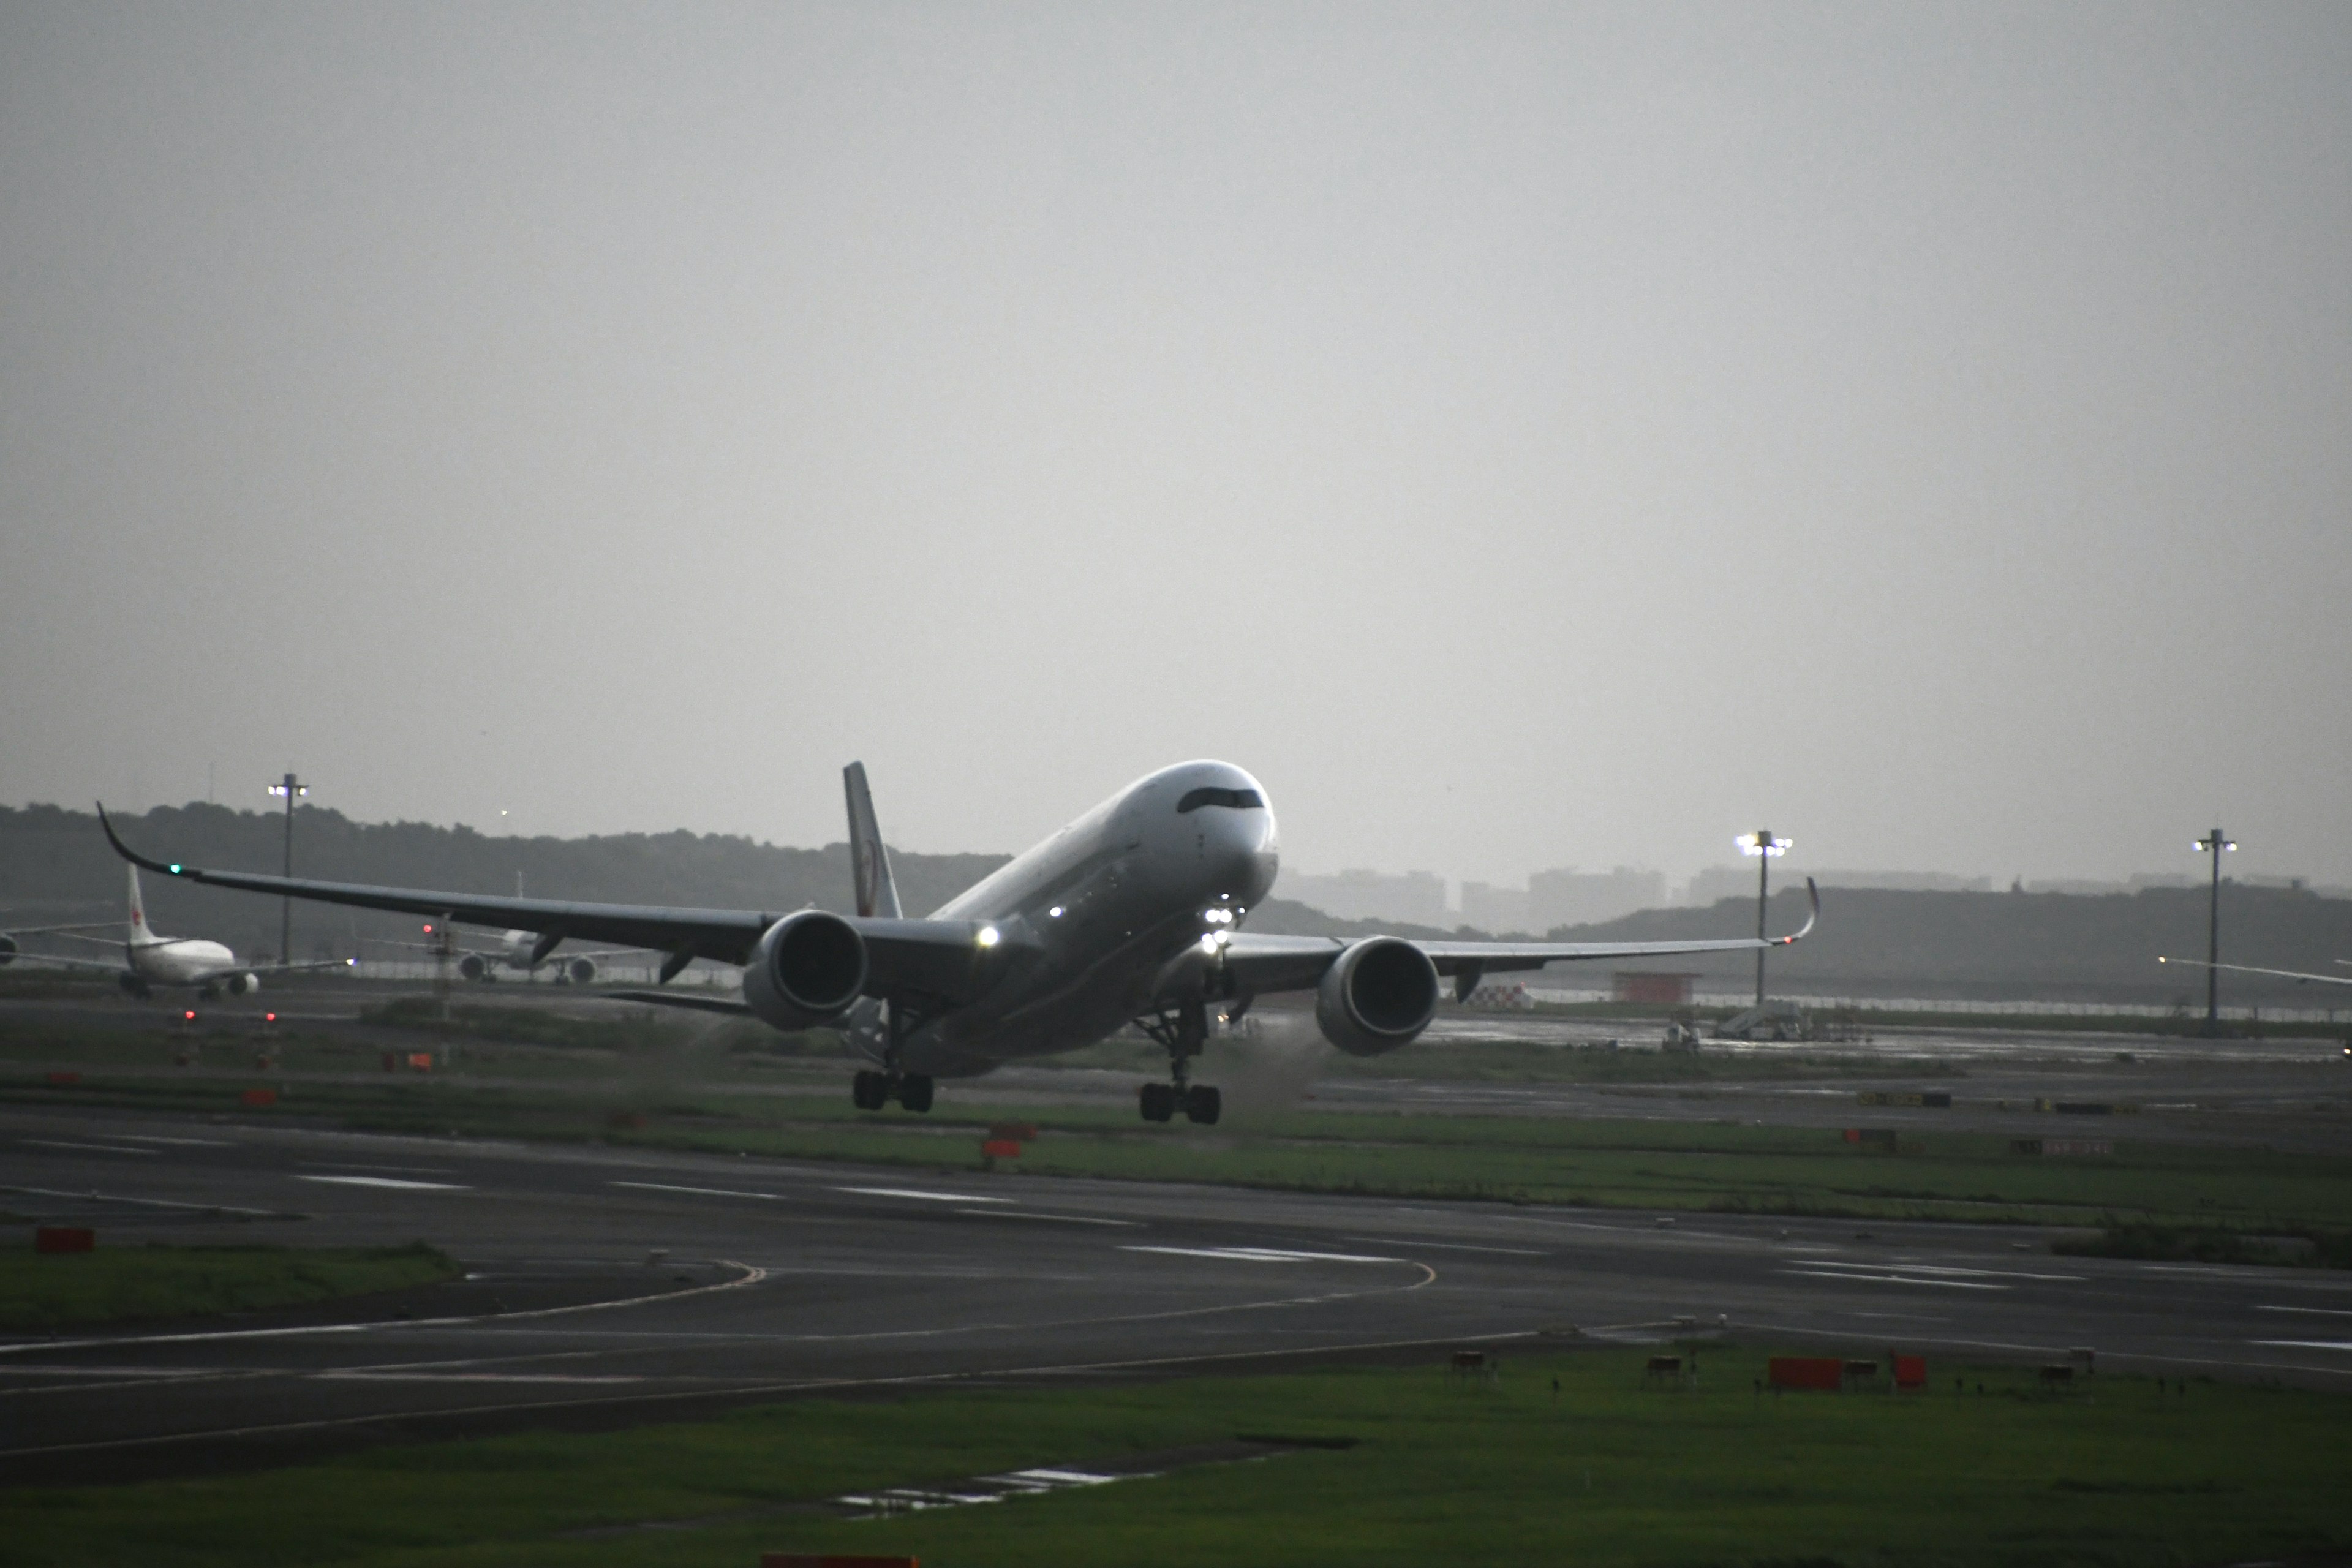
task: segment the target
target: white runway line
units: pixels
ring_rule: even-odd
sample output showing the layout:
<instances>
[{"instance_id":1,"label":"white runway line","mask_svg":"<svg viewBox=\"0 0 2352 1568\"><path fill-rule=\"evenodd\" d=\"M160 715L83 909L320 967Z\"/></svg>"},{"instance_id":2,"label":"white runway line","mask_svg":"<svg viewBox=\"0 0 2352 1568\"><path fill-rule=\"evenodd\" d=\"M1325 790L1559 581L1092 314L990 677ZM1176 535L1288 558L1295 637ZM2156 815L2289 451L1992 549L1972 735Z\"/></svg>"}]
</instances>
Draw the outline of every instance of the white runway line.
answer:
<instances>
[{"instance_id":1,"label":"white runway line","mask_svg":"<svg viewBox=\"0 0 2352 1568\"><path fill-rule=\"evenodd\" d=\"M1535 1249L1425 1241L1413 1238L1381 1237L1350 1235L1339 1238L1409 1248L1415 1247L1528 1257L1549 1257L1549 1253L1541 1249Z\"/></svg>"},{"instance_id":2,"label":"white runway line","mask_svg":"<svg viewBox=\"0 0 2352 1568\"><path fill-rule=\"evenodd\" d=\"M350 1174L297 1174L295 1179L307 1182L369 1187L382 1189L427 1191L452 1191L473 1190L465 1184L379 1176Z\"/></svg>"},{"instance_id":3,"label":"white runway line","mask_svg":"<svg viewBox=\"0 0 2352 1568\"><path fill-rule=\"evenodd\" d=\"M2352 1317L2352 1310L2317 1308L2286 1305L2256 1305L2253 1310L2262 1311L2341 1317Z\"/></svg>"},{"instance_id":4,"label":"white runway line","mask_svg":"<svg viewBox=\"0 0 2352 1568\"><path fill-rule=\"evenodd\" d=\"M951 1211L961 1215L1003 1219L1066 1223L1119 1227L1139 1227L1142 1222L1128 1220L1004 1209L963 1208Z\"/></svg>"},{"instance_id":5,"label":"white runway line","mask_svg":"<svg viewBox=\"0 0 2352 1568\"><path fill-rule=\"evenodd\" d=\"M2010 1290L2013 1287L1983 1282L1927 1278L1887 1272L1865 1272L1796 1267L1781 1268L1776 1271L1783 1275L1823 1280L1834 1280L1998 1292Z\"/></svg>"},{"instance_id":6,"label":"white runway line","mask_svg":"<svg viewBox=\"0 0 2352 1568\"><path fill-rule=\"evenodd\" d=\"M2247 1342L2254 1345L2274 1348L2294 1348L2341 1352L2352 1352L2352 1341L2334 1341L2258 1340Z\"/></svg>"},{"instance_id":7,"label":"white runway line","mask_svg":"<svg viewBox=\"0 0 2352 1568\"><path fill-rule=\"evenodd\" d=\"M146 1133L122 1133L114 1135L133 1142L179 1145L219 1147L236 1147L236 1141L167 1136Z\"/></svg>"},{"instance_id":8,"label":"white runway line","mask_svg":"<svg viewBox=\"0 0 2352 1568\"><path fill-rule=\"evenodd\" d=\"M111 1153L152 1156L161 1153L160 1150L36 1138L22 1138L17 1141L22 1143L49 1148L97 1152Z\"/></svg>"},{"instance_id":9,"label":"white runway line","mask_svg":"<svg viewBox=\"0 0 2352 1568\"><path fill-rule=\"evenodd\" d=\"M400 1382L442 1384L633 1384L649 1381L644 1376L621 1374L521 1373L352 1370L319 1372L307 1374L308 1382Z\"/></svg>"},{"instance_id":10,"label":"white runway line","mask_svg":"<svg viewBox=\"0 0 2352 1568\"><path fill-rule=\"evenodd\" d=\"M1408 1259L1388 1257L1339 1254L1252 1247L1225 1247L1192 1248L1167 1246L1127 1245L1118 1248L1122 1251L1212 1258L1233 1261L1276 1263L1325 1261L1374 1264L1405 1263Z\"/></svg>"},{"instance_id":11,"label":"white runway line","mask_svg":"<svg viewBox=\"0 0 2352 1568\"><path fill-rule=\"evenodd\" d=\"M723 1196L773 1201L787 1201L784 1194L733 1189L722 1189L670 1184L621 1180L614 1180L609 1184L619 1187L685 1194L688 1194Z\"/></svg>"},{"instance_id":12,"label":"white runway line","mask_svg":"<svg viewBox=\"0 0 2352 1568\"><path fill-rule=\"evenodd\" d=\"M886 1187L835 1186L830 1190L847 1194L967 1204L1010 1205L1018 1200L995 1196Z\"/></svg>"}]
</instances>

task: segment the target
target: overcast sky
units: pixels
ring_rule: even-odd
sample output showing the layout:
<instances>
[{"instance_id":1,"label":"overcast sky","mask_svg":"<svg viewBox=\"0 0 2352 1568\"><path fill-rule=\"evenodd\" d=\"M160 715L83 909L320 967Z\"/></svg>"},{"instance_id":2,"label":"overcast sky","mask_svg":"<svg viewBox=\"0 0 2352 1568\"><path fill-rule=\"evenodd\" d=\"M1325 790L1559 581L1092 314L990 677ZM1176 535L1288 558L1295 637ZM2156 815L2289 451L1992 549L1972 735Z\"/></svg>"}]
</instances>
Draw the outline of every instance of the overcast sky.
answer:
<instances>
[{"instance_id":1,"label":"overcast sky","mask_svg":"<svg viewBox=\"0 0 2352 1568\"><path fill-rule=\"evenodd\" d=\"M916 850L1014 850L1155 765L1210 754L1254 770L1277 806L1288 862L1509 880L1557 864L1695 869L1759 824L1796 837L1791 863L2032 877L2199 869L2189 841L2220 816L2244 846L2233 869L2352 878L2352 5L108 5L79 1L0 8L0 801L266 804L264 784L291 764L344 813L559 834L687 827L811 845L841 837L840 765L866 760L889 837Z\"/></svg>"}]
</instances>

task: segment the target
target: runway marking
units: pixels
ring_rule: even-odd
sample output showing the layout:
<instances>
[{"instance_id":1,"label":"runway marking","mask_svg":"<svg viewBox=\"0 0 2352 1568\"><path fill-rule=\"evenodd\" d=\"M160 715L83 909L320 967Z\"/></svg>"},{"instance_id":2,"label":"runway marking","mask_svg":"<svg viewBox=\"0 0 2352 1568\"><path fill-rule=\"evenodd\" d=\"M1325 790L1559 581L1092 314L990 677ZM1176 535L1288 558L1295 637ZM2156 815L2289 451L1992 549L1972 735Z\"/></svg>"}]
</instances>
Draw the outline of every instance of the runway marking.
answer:
<instances>
[{"instance_id":1,"label":"runway marking","mask_svg":"<svg viewBox=\"0 0 2352 1568\"><path fill-rule=\"evenodd\" d=\"M1784 1275L1828 1280L1890 1284L1996 1292L2011 1290L2012 1287L1981 1282L1923 1278L1891 1273L1836 1271L1817 1268L1783 1268L1776 1271Z\"/></svg>"},{"instance_id":2,"label":"runway marking","mask_svg":"<svg viewBox=\"0 0 2352 1568\"><path fill-rule=\"evenodd\" d=\"M1014 1210L970 1208L951 1211L961 1215L1003 1219L1029 1220L1122 1227L1139 1227L1144 1223L1138 1221Z\"/></svg>"},{"instance_id":3,"label":"runway marking","mask_svg":"<svg viewBox=\"0 0 2352 1568\"><path fill-rule=\"evenodd\" d=\"M348 1334L487 1323L499 1324L681 1300L752 1286L769 1278L769 1269L722 1258L720 1266L746 1270L740 1278L710 1285L611 1300L509 1312L457 1315L436 1318L398 1319L266 1329L197 1331L155 1335L22 1342L0 1344L0 1355L144 1344L199 1342Z\"/></svg>"},{"instance_id":4,"label":"runway marking","mask_svg":"<svg viewBox=\"0 0 2352 1568\"><path fill-rule=\"evenodd\" d=\"M2352 1317L2352 1310L2330 1309L2282 1305L2256 1305L2252 1310L2272 1312L2346 1317Z\"/></svg>"},{"instance_id":5,"label":"runway marking","mask_svg":"<svg viewBox=\"0 0 2352 1568\"><path fill-rule=\"evenodd\" d=\"M1009 1205L1016 1203L1015 1199L984 1195L887 1187L835 1186L830 1190L849 1194L907 1198L929 1201L995 1205Z\"/></svg>"},{"instance_id":6,"label":"runway marking","mask_svg":"<svg viewBox=\"0 0 2352 1568\"><path fill-rule=\"evenodd\" d=\"M1120 1251L1202 1258L1249 1262L1294 1262L1328 1261L1379 1264L1403 1263L1409 1260L1396 1258L1312 1252L1252 1247L1191 1248L1169 1246L1129 1245L1119 1247Z\"/></svg>"},{"instance_id":7,"label":"runway marking","mask_svg":"<svg viewBox=\"0 0 2352 1568\"><path fill-rule=\"evenodd\" d=\"M456 1173L447 1168L378 1164L338 1160L333 1162L297 1161L298 1164L325 1170L347 1172L391 1172L426 1175L446 1175Z\"/></svg>"},{"instance_id":8,"label":"runway marking","mask_svg":"<svg viewBox=\"0 0 2352 1568\"><path fill-rule=\"evenodd\" d=\"M129 1140L173 1145L224 1147L236 1147L236 1141L178 1137L142 1133L123 1133L115 1135Z\"/></svg>"},{"instance_id":9,"label":"runway marking","mask_svg":"<svg viewBox=\"0 0 2352 1568\"><path fill-rule=\"evenodd\" d=\"M620 1187L679 1193L698 1195L711 1195L758 1199L767 1201L787 1201L784 1194L730 1189L721 1189L659 1183L615 1180L609 1184Z\"/></svg>"},{"instance_id":10,"label":"runway marking","mask_svg":"<svg viewBox=\"0 0 2352 1568\"><path fill-rule=\"evenodd\" d=\"M644 1376L629 1374L509 1373L459 1372L349 1370L318 1372L307 1374L307 1381L323 1381L580 1384L633 1384L649 1381Z\"/></svg>"},{"instance_id":11,"label":"runway marking","mask_svg":"<svg viewBox=\"0 0 2352 1568\"><path fill-rule=\"evenodd\" d=\"M163 1151L152 1149L130 1148L113 1145L35 1138L20 1138L18 1142L27 1144L53 1148L100 1152L111 1153L152 1156L159 1154Z\"/></svg>"},{"instance_id":12,"label":"runway marking","mask_svg":"<svg viewBox=\"0 0 2352 1568\"><path fill-rule=\"evenodd\" d=\"M2286 1340L2257 1340L2247 1342L2252 1344L2273 1348L2295 1348L2352 1352L2352 1341L2320 1342Z\"/></svg>"},{"instance_id":13,"label":"runway marking","mask_svg":"<svg viewBox=\"0 0 2352 1568\"><path fill-rule=\"evenodd\" d=\"M1864 1267L1883 1268L1916 1273L1971 1276L1997 1279L2014 1279L2069 1282L2083 1282L2085 1277L2064 1274L2043 1273L2020 1270L2002 1270L1906 1263L1888 1263L1881 1265L1848 1265L1824 1259L1808 1259L1810 1265L1824 1267Z\"/></svg>"},{"instance_id":14,"label":"runway marking","mask_svg":"<svg viewBox=\"0 0 2352 1568\"><path fill-rule=\"evenodd\" d=\"M243 1207L235 1205L145 1198L100 1194L93 1191L69 1191L25 1186L0 1186L0 1192L29 1195L189 1210L207 1214L240 1214L269 1218L298 1218L303 1216L280 1211Z\"/></svg>"},{"instance_id":15,"label":"runway marking","mask_svg":"<svg viewBox=\"0 0 2352 1568\"><path fill-rule=\"evenodd\" d=\"M1342 1236L1340 1239L1362 1241L1403 1247L1420 1247L1480 1253L1503 1254L1526 1257L1549 1257L1546 1250L1464 1244L1452 1244L1407 1238Z\"/></svg>"},{"instance_id":16,"label":"runway marking","mask_svg":"<svg viewBox=\"0 0 2352 1568\"><path fill-rule=\"evenodd\" d=\"M427 1191L451 1191L472 1190L465 1184L381 1176L349 1174L297 1174L295 1179L308 1182L361 1186L383 1189Z\"/></svg>"}]
</instances>

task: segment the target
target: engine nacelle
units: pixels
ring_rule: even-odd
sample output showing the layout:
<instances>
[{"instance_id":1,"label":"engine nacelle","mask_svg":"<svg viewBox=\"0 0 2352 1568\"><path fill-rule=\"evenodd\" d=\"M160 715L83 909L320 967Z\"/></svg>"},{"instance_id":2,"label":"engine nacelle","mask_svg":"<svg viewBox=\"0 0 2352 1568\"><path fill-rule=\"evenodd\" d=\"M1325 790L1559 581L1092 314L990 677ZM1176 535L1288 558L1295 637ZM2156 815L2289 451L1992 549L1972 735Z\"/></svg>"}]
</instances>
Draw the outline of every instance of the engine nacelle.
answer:
<instances>
[{"instance_id":1,"label":"engine nacelle","mask_svg":"<svg viewBox=\"0 0 2352 1568\"><path fill-rule=\"evenodd\" d=\"M572 960L562 966L562 973L573 984L583 985L591 984L595 980L598 971L594 962L585 957L579 957Z\"/></svg>"},{"instance_id":2,"label":"engine nacelle","mask_svg":"<svg viewBox=\"0 0 2352 1568\"><path fill-rule=\"evenodd\" d=\"M260 981L257 974L247 973L227 976L222 983L225 989L230 995L245 995L257 991L260 987Z\"/></svg>"},{"instance_id":3,"label":"engine nacelle","mask_svg":"<svg viewBox=\"0 0 2352 1568\"><path fill-rule=\"evenodd\" d=\"M837 915L808 909L778 920L760 937L742 976L745 1002L762 1021L782 1030L798 1030L826 1023L847 1010L861 995L869 967L866 944L856 928Z\"/></svg>"},{"instance_id":4,"label":"engine nacelle","mask_svg":"<svg viewBox=\"0 0 2352 1568\"><path fill-rule=\"evenodd\" d=\"M1391 937L1375 937L1354 942L1327 969L1318 986L1316 1014L1320 1031L1336 1047L1360 1058L1381 1055L1411 1043L1433 1018L1440 994L1439 976L1429 956L1409 942Z\"/></svg>"},{"instance_id":5,"label":"engine nacelle","mask_svg":"<svg viewBox=\"0 0 2352 1568\"><path fill-rule=\"evenodd\" d=\"M13 938L0 934L0 966L5 966L14 962L19 951L18 945Z\"/></svg>"},{"instance_id":6,"label":"engine nacelle","mask_svg":"<svg viewBox=\"0 0 2352 1568\"><path fill-rule=\"evenodd\" d=\"M461 958L457 966L460 976L468 982L481 982L490 977L488 963L480 955L469 953Z\"/></svg>"}]
</instances>

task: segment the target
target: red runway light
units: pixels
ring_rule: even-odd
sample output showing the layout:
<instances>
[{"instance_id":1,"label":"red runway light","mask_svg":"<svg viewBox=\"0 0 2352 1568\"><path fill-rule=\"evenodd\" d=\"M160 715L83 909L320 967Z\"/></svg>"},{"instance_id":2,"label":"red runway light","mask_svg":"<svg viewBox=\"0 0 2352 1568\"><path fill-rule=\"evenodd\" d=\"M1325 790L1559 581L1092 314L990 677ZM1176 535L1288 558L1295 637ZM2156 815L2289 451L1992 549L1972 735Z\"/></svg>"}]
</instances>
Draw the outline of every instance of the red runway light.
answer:
<instances>
[{"instance_id":1,"label":"red runway light","mask_svg":"<svg viewBox=\"0 0 2352 1568\"><path fill-rule=\"evenodd\" d=\"M189 1022L193 1022L196 1016L194 1010L191 1009L184 1012L184 1019Z\"/></svg>"}]
</instances>

